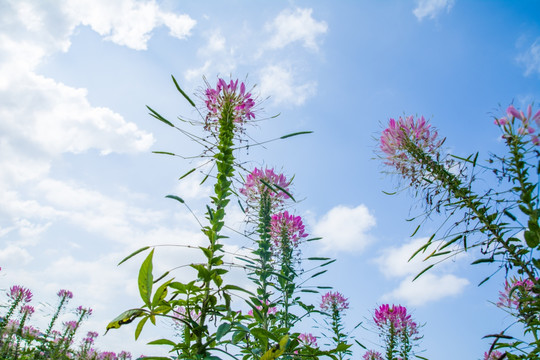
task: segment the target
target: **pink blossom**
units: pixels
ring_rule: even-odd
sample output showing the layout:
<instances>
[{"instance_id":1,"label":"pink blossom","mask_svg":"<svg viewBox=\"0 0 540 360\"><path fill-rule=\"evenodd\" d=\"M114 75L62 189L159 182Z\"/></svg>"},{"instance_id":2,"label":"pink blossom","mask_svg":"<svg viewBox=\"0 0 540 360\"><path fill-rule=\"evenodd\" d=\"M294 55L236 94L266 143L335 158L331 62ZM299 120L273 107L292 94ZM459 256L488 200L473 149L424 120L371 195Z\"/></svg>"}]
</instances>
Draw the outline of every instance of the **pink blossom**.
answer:
<instances>
[{"instance_id":1,"label":"pink blossom","mask_svg":"<svg viewBox=\"0 0 540 360\"><path fill-rule=\"evenodd\" d=\"M381 353L378 352L373 350L368 350L363 356L362 358L365 360L384 360L384 359L381 354Z\"/></svg>"},{"instance_id":2,"label":"pink blossom","mask_svg":"<svg viewBox=\"0 0 540 360\"><path fill-rule=\"evenodd\" d=\"M523 111L518 111L512 104L506 109L507 116L495 120L495 124L503 127L503 138L510 139L515 135L514 125L516 118L519 122L517 128L517 134L521 136L530 136L530 141L536 146L540 146L540 140L536 134L536 130L532 121L540 128L540 110L532 116L532 105L528 104L526 115Z\"/></svg>"},{"instance_id":3,"label":"pink blossom","mask_svg":"<svg viewBox=\"0 0 540 360\"><path fill-rule=\"evenodd\" d=\"M270 234L275 246L279 248L282 244L284 237L288 239L293 247L297 247L302 238L309 236L305 232L305 228L303 224L301 216L294 216L286 211L271 216L270 229Z\"/></svg>"},{"instance_id":4,"label":"pink blossom","mask_svg":"<svg viewBox=\"0 0 540 360\"><path fill-rule=\"evenodd\" d=\"M173 311L174 315L178 318L174 320L180 319L185 320L186 320L190 319L194 321L197 321L200 317L201 313L191 309L188 315L186 308L182 306L179 306Z\"/></svg>"},{"instance_id":5,"label":"pink blossom","mask_svg":"<svg viewBox=\"0 0 540 360\"><path fill-rule=\"evenodd\" d=\"M40 336L41 334L39 330L31 326L24 326L24 328L22 330L22 336L26 338L30 338L34 339Z\"/></svg>"},{"instance_id":6,"label":"pink blossom","mask_svg":"<svg viewBox=\"0 0 540 360\"><path fill-rule=\"evenodd\" d=\"M10 288L10 295L9 293L10 298L16 301L22 301L27 303L31 301L33 296L31 291L30 290L20 286L16 285Z\"/></svg>"},{"instance_id":7,"label":"pink blossom","mask_svg":"<svg viewBox=\"0 0 540 360\"><path fill-rule=\"evenodd\" d=\"M276 174L273 169L261 169L255 168L246 178L245 184L239 191L242 195L246 196L248 204L255 206L259 205L262 197L267 195L273 207L280 205L284 200L289 198L289 196L278 188L279 187L289 192L288 187L290 183L283 174Z\"/></svg>"},{"instance_id":8,"label":"pink blossom","mask_svg":"<svg viewBox=\"0 0 540 360\"><path fill-rule=\"evenodd\" d=\"M484 360L497 360L502 359L502 358L504 354L499 351L495 350L490 353L486 352L484 354Z\"/></svg>"},{"instance_id":9,"label":"pink blossom","mask_svg":"<svg viewBox=\"0 0 540 360\"><path fill-rule=\"evenodd\" d=\"M340 312L345 310L349 308L349 304L346 299L341 293L337 292L331 293L333 292L329 292L322 296L320 307L323 311L336 311Z\"/></svg>"},{"instance_id":10,"label":"pink blossom","mask_svg":"<svg viewBox=\"0 0 540 360\"><path fill-rule=\"evenodd\" d=\"M99 355L98 359L101 360L116 360L118 359L117 356L115 352L101 352Z\"/></svg>"},{"instance_id":11,"label":"pink blossom","mask_svg":"<svg viewBox=\"0 0 540 360\"><path fill-rule=\"evenodd\" d=\"M93 310L90 308L85 308L81 306L77 307L76 311L75 311L77 315L82 315L86 317L92 315Z\"/></svg>"},{"instance_id":12,"label":"pink blossom","mask_svg":"<svg viewBox=\"0 0 540 360\"><path fill-rule=\"evenodd\" d=\"M28 316L32 315L35 311L34 307L29 305L25 305L20 308L20 313L24 315Z\"/></svg>"},{"instance_id":13,"label":"pink blossom","mask_svg":"<svg viewBox=\"0 0 540 360\"><path fill-rule=\"evenodd\" d=\"M63 289L61 289L57 294L58 297L65 299L72 299L73 297L73 293L71 291Z\"/></svg>"},{"instance_id":14,"label":"pink blossom","mask_svg":"<svg viewBox=\"0 0 540 360\"><path fill-rule=\"evenodd\" d=\"M132 359L132 357L131 353L126 351L123 351L118 354L118 359L121 360L128 360Z\"/></svg>"},{"instance_id":15,"label":"pink blossom","mask_svg":"<svg viewBox=\"0 0 540 360\"><path fill-rule=\"evenodd\" d=\"M63 323L65 324L64 325L66 329L66 330L73 331L75 331L77 329L78 325L77 321L67 321Z\"/></svg>"},{"instance_id":16,"label":"pink blossom","mask_svg":"<svg viewBox=\"0 0 540 360\"><path fill-rule=\"evenodd\" d=\"M300 344L306 346L308 346L314 348L318 348L317 339L317 338L310 333L303 333L297 336Z\"/></svg>"},{"instance_id":17,"label":"pink blossom","mask_svg":"<svg viewBox=\"0 0 540 360\"><path fill-rule=\"evenodd\" d=\"M238 80L235 81L231 80L227 85L226 81L220 78L217 82L216 89L209 87L205 90L205 102L208 112L206 119L206 124L205 128L209 130L213 127L217 127L223 111L232 111L232 115L236 124L241 125L247 121L256 118L252 108L256 105L251 93L246 93L245 84L242 82L238 88Z\"/></svg>"},{"instance_id":18,"label":"pink blossom","mask_svg":"<svg viewBox=\"0 0 540 360\"><path fill-rule=\"evenodd\" d=\"M417 324L411 319L411 315L407 314L407 310L404 306L398 305L392 305L390 308L389 304L382 304L379 308L375 310L374 321L377 327L382 329L390 327L394 329L397 333L401 333L402 331L406 331L408 336L417 333Z\"/></svg>"},{"instance_id":19,"label":"pink blossom","mask_svg":"<svg viewBox=\"0 0 540 360\"><path fill-rule=\"evenodd\" d=\"M518 309L520 304L520 300L522 296L527 296L528 293L530 293L533 287L533 282L529 279L521 280L523 279L514 278L509 281L511 282L506 281L504 290L499 292L499 301L497 302L497 306L503 308Z\"/></svg>"},{"instance_id":20,"label":"pink blossom","mask_svg":"<svg viewBox=\"0 0 540 360\"><path fill-rule=\"evenodd\" d=\"M425 154L436 158L439 154L439 149L444 140L437 140L438 134L424 118L423 116L415 120L413 116L405 118L400 117L397 121L392 118L389 121L388 127L383 131L380 140L380 148L386 158L385 164L394 167L405 178L410 178L413 184L418 184L423 172L423 166L416 158L411 155L412 145L420 150Z\"/></svg>"}]
</instances>

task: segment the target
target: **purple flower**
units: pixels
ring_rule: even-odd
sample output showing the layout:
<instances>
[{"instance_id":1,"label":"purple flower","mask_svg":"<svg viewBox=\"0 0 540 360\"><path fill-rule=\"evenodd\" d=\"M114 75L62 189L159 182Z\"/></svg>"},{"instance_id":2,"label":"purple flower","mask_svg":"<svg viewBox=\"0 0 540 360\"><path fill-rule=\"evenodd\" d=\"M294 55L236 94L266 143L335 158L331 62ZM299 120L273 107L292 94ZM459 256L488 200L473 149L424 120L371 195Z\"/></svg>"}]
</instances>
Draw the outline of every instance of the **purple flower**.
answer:
<instances>
[{"instance_id":1,"label":"purple flower","mask_svg":"<svg viewBox=\"0 0 540 360\"><path fill-rule=\"evenodd\" d=\"M73 297L73 293L71 291L62 289L57 293L58 298L59 297L65 299L72 299Z\"/></svg>"},{"instance_id":2,"label":"purple flower","mask_svg":"<svg viewBox=\"0 0 540 360\"><path fill-rule=\"evenodd\" d=\"M365 360L384 360L381 353L372 350L368 350L363 356L362 358Z\"/></svg>"},{"instance_id":3,"label":"purple flower","mask_svg":"<svg viewBox=\"0 0 540 360\"><path fill-rule=\"evenodd\" d=\"M527 135L530 136L530 141L536 146L540 146L540 141L538 135L535 134L537 130L534 127L533 121L539 129L540 127L540 111L537 111L536 114L532 115L532 105L528 104L526 115L523 111L519 111L512 105L509 106L506 111L507 116L495 120L495 124L501 127L504 133L502 138L511 139L515 135L514 131L516 131L514 127L515 119L519 120L517 127L517 134L522 137Z\"/></svg>"},{"instance_id":4,"label":"purple flower","mask_svg":"<svg viewBox=\"0 0 540 360\"><path fill-rule=\"evenodd\" d=\"M91 315L93 311L91 308L85 308L81 306L79 306L75 311L77 315L81 316L81 315L86 317Z\"/></svg>"},{"instance_id":5,"label":"purple flower","mask_svg":"<svg viewBox=\"0 0 540 360\"><path fill-rule=\"evenodd\" d=\"M22 316L28 316L32 315L35 311L34 307L29 305L25 305L20 308L20 313L24 315Z\"/></svg>"},{"instance_id":6,"label":"purple flower","mask_svg":"<svg viewBox=\"0 0 540 360\"><path fill-rule=\"evenodd\" d=\"M398 305L392 305L391 307L386 303L375 310L374 321L377 327L382 329L391 327L398 333L405 331L409 336L418 333L417 324L411 319L411 315L407 314L407 310L404 306Z\"/></svg>"},{"instance_id":7,"label":"purple flower","mask_svg":"<svg viewBox=\"0 0 540 360\"><path fill-rule=\"evenodd\" d=\"M389 121L388 127L382 132L380 140L380 148L383 154L386 159L385 164L393 167L405 178L411 179L411 184L419 185L423 175L423 165L415 157L411 155L411 151L420 150L426 155L433 157L438 157L440 148L444 140L437 139L438 135L437 131L425 120L423 116L415 120L413 116L405 118L400 117L397 121L392 118Z\"/></svg>"},{"instance_id":8,"label":"purple flower","mask_svg":"<svg viewBox=\"0 0 540 360\"><path fill-rule=\"evenodd\" d=\"M349 304L346 299L341 293L337 292L331 293L333 292L329 292L322 296L320 307L323 311L335 311L340 312L345 310L349 308Z\"/></svg>"},{"instance_id":9,"label":"purple flower","mask_svg":"<svg viewBox=\"0 0 540 360\"><path fill-rule=\"evenodd\" d=\"M484 353L484 360L497 360L502 359L504 354L499 351L496 350L489 353L487 352Z\"/></svg>"},{"instance_id":10,"label":"purple flower","mask_svg":"<svg viewBox=\"0 0 540 360\"><path fill-rule=\"evenodd\" d=\"M280 205L284 200L290 198L287 194L289 191L288 187L290 183L283 174L276 174L273 169L261 169L255 168L247 177L244 186L239 191L242 195L246 196L248 204L255 206L258 206L263 196L268 197L273 207ZM284 189L285 192L279 189L279 188Z\"/></svg>"},{"instance_id":11,"label":"purple flower","mask_svg":"<svg viewBox=\"0 0 540 360\"><path fill-rule=\"evenodd\" d=\"M270 229L270 234L275 246L279 248L282 244L284 238L288 239L293 247L297 247L301 239L309 236L305 232L305 228L302 222L302 218L299 216L294 216L286 211L271 216Z\"/></svg>"},{"instance_id":12,"label":"purple flower","mask_svg":"<svg viewBox=\"0 0 540 360\"><path fill-rule=\"evenodd\" d=\"M66 330L71 331L75 331L77 329L78 325L77 321L67 321L63 323L65 324L64 325L66 329Z\"/></svg>"},{"instance_id":13,"label":"purple flower","mask_svg":"<svg viewBox=\"0 0 540 360\"><path fill-rule=\"evenodd\" d=\"M99 355L98 359L101 360L118 360L117 356L115 352L101 352Z\"/></svg>"},{"instance_id":14,"label":"purple flower","mask_svg":"<svg viewBox=\"0 0 540 360\"><path fill-rule=\"evenodd\" d=\"M499 301L497 302L497 306L502 308L517 309L519 308L521 298L529 295L534 285L532 281L528 279L523 280L518 278L514 278L509 281L511 282L506 281L504 290L499 292Z\"/></svg>"},{"instance_id":15,"label":"purple flower","mask_svg":"<svg viewBox=\"0 0 540 360\"><path fill-rule=\"evenodd\" d=\"M30 290L20 286L16 285L10 288L10 295L9 293L10 298L14 300L15 301L22 301L26 303L30 302L32 299L32 293Z\"/></svg>"},{"instance_id":16,"label":"purple flower","mask_svg":"<svg viewBox=\"0 0 540 360\"><path fill-rule=\"evenodd\" d=\"M303 333L298 336L299 343L302 345L307 346L314 348L318 348L317 339L317 338L310 333Z\"/></svg>"},{"instance_id":17,"label":"purple flower","mask_svg":"<svg viewBox=\"0 0 540 360\"><path fill-rule=\"evenodd\" d=\"M224 112L228 112L232 116L235 123L240 126L247 121L256 118L252 108L256 105L251 93L246 93L245 83L241 82L238 88L238 80L235 81L231 80L227 85L226 81L220 78L217 82L216 88L211 88L209 85L204 94L204 99L208 112L206 118L206 122L205 129L217 128L220 120Z\"/></svg>"},{"instance_id":18,"label":"purple flower","mask_svg":"<svg viewBox=\"0 0 540 360\"><path fill-rule=\"evenodd\" d=\"M123 351L118 354L118 359L121 360L131 360L132 358L132 356L130 352Z\"/></svg>"}]
</instances>

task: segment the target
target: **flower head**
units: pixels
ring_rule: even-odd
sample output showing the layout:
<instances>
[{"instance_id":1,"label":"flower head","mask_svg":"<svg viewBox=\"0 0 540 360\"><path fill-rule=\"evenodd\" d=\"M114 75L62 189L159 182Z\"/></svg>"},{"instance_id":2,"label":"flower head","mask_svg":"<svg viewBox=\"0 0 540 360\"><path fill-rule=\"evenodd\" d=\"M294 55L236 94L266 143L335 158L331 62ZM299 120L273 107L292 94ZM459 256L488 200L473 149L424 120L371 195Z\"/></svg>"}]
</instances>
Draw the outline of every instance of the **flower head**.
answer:
<instances>
[{"instance_id":1,"label":"flower head","mask_svg":"<svg viewBox=\"0 0 540 360\"><path fill-rule=\"evenodd\" d=\"M131 360L132 358L131 352L123 351L118 354L118 359L121 360Z\"/></svg>"},{"instance_id":2,"label":"flower head","mask_svg":"<svg viewBox=\"0 0 540 360\"><path fill-rule=\"evenodd\" d=\"M271 216L270 231L271 238L274 244L278 248L283 245L283 241L286 239L293 247L297 247L302 238L309 236L305 232L305 228L303 224L301 216L294 216L286 211Z\"/></svg>"},{"instance_id":3,"label":"flower head","mask_svg":"<svg viewBox=\"0 0 540 360\"><path fill-rule=\"evenodd\" d=\"M242 81L239 86L238 80L232 80L228 83L223 79L219 78L215 89L208 86L204 94L204 99L208 112L206 118L206 124L205 129L209 130L217 127L224 113L227 113L233 117L233 121L239 126L251 119L255 118L253 111L253 107L255 106L255 102L250 92L246 92L246 86Z\"/></svg>"},{"instance_id":4,"label":"flower head","mask_svg":"<svg viewBox=\"0 0 540 360\"><path fill-rule=\"evenodd\" d=\"M298 336L299 343L302 345L307 346L314 348L318 348L317 339L317 338L310 333L303 333Z\"/></svg>"},{"instance_id":5,"label":"flower head","mask_svg":"<svg viewBox=\"0 0 540 360\"><path fill-rule=\"evenodd\" d=\"M388 304L384 304L375 310L374 321L376 326L382 329L390 327L394 329L398 333L405 331L407 332L407 335L412 335L418 332L417 329L417 324L411 319L411 315L407 314L407 310L404 306L398 305L392 305L391 308Z\"/></svg>"},{"instance_id":6,"label":"flower head","mask_svg":"<svg viewBox=\"0 0 540 360\"><path fill-rule=\"evenodd\" d=\"M99 355L98 359L101 360L117 360L118 358L115 352L101 352Z\"/></svg>"},{"instance_id":7,"label":"flower head","mask_svg":"<svg viewBox=\"0 0 540 360\"><path fill-rule=\"evenodd\" d=\"M267 313L268 315L272 315L276 314L278 310L277 307L270 306L269 307L270 303L267 299L266 301L267 309ZM260 306L256 306L256 309L260 311L264 310L262 305L258 305ZM248 315L253 316L254 310L253 312L253 308L248 311Z\"/></svg>"},{"instance_id":8,"label":"flower head","mask_svg":"<svg viewBox=\"0 0 540 360\"><path fill-rule=\"evenodd\" d=\"M499 351L495 350L489 353L487 352L484 353L484 360L497 360L502 359L504 354Z\"/></svg>"},{"instance_id":9,"label":"flower head","mask_svg":"<svg viewBox=\"0 0 540 360\"><path fill-rule=\"evenodd\" d=\"M73 297L73 293L71 291L63 289L61 289L56 295L62 299L72 299Z\"/></svg>"},{"instance_id":10,"label":"flower head","mask_svg":"<svg viewBox=\"0 0 540 360\"><path fill-rule=\"evenodd\" d=\"M515 129L514 126L517 126L517 134L522 137L525 136L529 136L532 143L536 146L540 146L540 141L537 133L538 129L533 128L535 123L537 128L540 128L540 110L533 115L532 112L532 105L528 105L526 114L522 111L518 110L511 104L506 111L506 115L494 121L495 124L501 127L504 133L503 138L510 139L514 134ZM518 124L515 123L517 119Z\"/></svg>"},{"instance_id":11,"label":"flower head","mask_svg":"<svg viewBox=\"0 0 540 360\"><path fill-rule=\"evenodd\" d=\"M497 302L497 306L502 308L517 309L519 308L521 298L527 296L531 291L533 287L533 282L529 279L522 280L518 278L514 278L509 281L506 281L504 290L499 292L499 301Z\"/></svg>"},{"instance_id":12,"label":"flower head","mask_svg":"<svg viewBox=\"0 0 540 360\"><path fill-rule=\"evenodd\" d=\"M33 296L31 291L30 290L20 286L16 285L10 288L10 292L9 297L15 301L22 301L26 303L30 302Z\"/></svg>"},{"instance_id":13,"label":"flower head","mask_svg":"<svg viewBox=\"0 0 540 360\"><path fill-rule=\"evenodd\" d=\"M368 350L363 356L362 358L365 360L383 360L381 353L372 350Z\"/></svg>"},{"instance_id":14,"label":"flower head","mask_svg":"<svg viewBox=\"0 0 540 360\"><path fill-rule=\"evenodd\" d=\"M255 168L247 177L244 186L239 191L242 195L246 196L248 204L255 206L260 205L261 199L264 197L268 198L274 208L280 205L284 200L289 198L288 192L290 183L283 174L276 174L273 169L261 169Z\"/></svg>"},{"instance_id":15,"label":"flower head","mask_svg":"<svg viewBox=\"0 0 540 360\"><path fill-rule=\"evenodd\" d=\"M437 139L438 135L437 131L425 120L423 116L415 120L413 116L404 118L400 117L397 121L392 118L389 121L388 127L383 131L380 140L380 147L386 159L385 164L396 168L399 173L405 178L411 179L411 184L418 184L423 171L423 166L410 152L418 149L426 155L438 157L440 148L444 140Z\"/></svg>"},{"instance_id":16,"label":"flower head","mask_svg":"<svg viewBox=\"0 0 540 360\"><path fill-rule=\"evenodd\" d=\"M340 312L345 310L349 308L349 304L346 299L341 293L337 292L331 293L333 292L329 292L322 296L320 307L323 311L335 311Z\"/></svg>"},{"instance_id":17,"label":"flower head","mask_svg":"<svg viewBox=\"0 0 540 360\"><path fill-rule=\"evenodd\" d=\"M92 315L93 310L90 308L85 308L81 306L78 306L75 311L77 315L85 317Z\"/></svg>"},{"instance_id":18,"label":"flower head","mask_svg":"<svg viewBox=\"0 0 540 360\"><path fill-rule=\"evenodd\" d=\"M34 307L29 305L25 305L20 308L20 313L24 315L22 316L28 316L32 315L35 311Z\"/></svg>"},{"instance_id":19,"label":"flower head","mask_svg":"<svg viewBox=\"0 0 540 360\"><path fill-rule=\"evenodd\" d=\"M67 321L63 323L65 324L64 325L66 329L66 330L71 331L75 331L77 329L78 325L77 321Z\"/></svg>"}]
</instances>

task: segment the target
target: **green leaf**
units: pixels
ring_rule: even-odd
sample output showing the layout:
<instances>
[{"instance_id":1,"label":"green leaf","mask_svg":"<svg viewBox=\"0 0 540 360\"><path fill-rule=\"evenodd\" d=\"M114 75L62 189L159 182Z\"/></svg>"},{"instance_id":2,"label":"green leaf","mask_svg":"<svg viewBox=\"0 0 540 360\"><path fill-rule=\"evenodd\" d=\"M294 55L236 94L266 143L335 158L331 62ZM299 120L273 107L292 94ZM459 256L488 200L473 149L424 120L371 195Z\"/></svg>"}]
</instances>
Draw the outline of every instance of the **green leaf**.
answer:
<instances>
[{"instance_id":1,"label":"green leaf","mask_svg":"<svg viewBox=\"0 0 540 360\"><path fill-rule=\"evenodd\" d=\"M275 187L280 190L288 196L295 202L297 201L294 198L287 190L280 186L276 184L274 184Z\"/></svg>"},{"instance_id":2,"label":"green leaf","mask_svg":"<svg viewBox=\"0 0 540 360\"><path fill-rule=\"evenodd\" d=\"M173 346L173 347L177 345L176 343L170 340L166 339L159 339L146 343L149 345L168 345Z\"/></svg>"},{"instance_id":3,"label":"green leaf","mask_svg":"<svg viewBox=\"0 0 540 360\"><path fill-rule=\"evenodd\" d=\"M152 153L159 154L169 155L172 156L176 156L176 154L170 152L160 151L152 151Z\"/></svg>"},{"instance_id":4,"label":"green leaf","mask_svg":"<svg viewBox=\"0 0 540 360\"><path fill-rule=\"evenodd\" d=\"M423 270L417 275L415 277L412 281L414 281L418 278L424 273L434 266L434 264L432 264L430 265Z\"/></svg>"},{"instance_id":5,"label":"green leaf","mask_svg":"<svg viewBox=\"0 0 540 360\"><path fill-rule=\"evenodd\" d=\"M280 340L279 344L275 346L265 353L260 359L261 360L272 360L276 359L284 353L288 340L289 336L287 335Z\"/></svg>"},{"instance_id":6,"label":"green leaf","mask_svg":"<svg viewBox=\"0 0 540 360\"><path fill-rule=\"evenodd\" d=\"M148 316L142 318L137 325L135 332L135 340L137 340L138 339L143 328L149 317Z\"/></svg>"},{"instance_id":7,"label":"green leaf","mask_svg":"<svg viewBox=\"0 0 540 360\"><path fill-rule=\"evenodd\" d=\"M481 258L483 259L479 259L472 262L471 265L479 264L482 263L490 263L494 262L494 259L492 258Z\"/></svg>"},{"instance_id":8,"label":"green leaf","mask_svg":"<svg viewBox=\"0 0 540 360\"><path fill-rule=\"evenodd\" d=\"M381 191L386 195L394 195L398 192L391 192Z\"/></svg>"},{"instance_id":9,"label":"green leaf","mask_svg":"<svg viewBox=\"0 0 540 360\"><path fill-rule=\"evenodd\" d=\"M151 111L150 115L159 120L172 127L174 127L174 125L169 121L164 118L154 110L148 106L145 106Z\"/></svg>"},{"instance_id":10,"label":"green leaf","mask_svg":"<svg viewBox=\"0 0 540 360\"><path fill-rule=\"evenodd\" d=\"M197 169L195 168L194 168L190 170L179 178L179 180L183 179L184 178L195 171Z\"/></svg>"},{"instance_id":11,"label":"green leaf","mask_svg":"<svg viewBox=\"0 0 540 360\"><path fill-rule=\"evenodd\" d=\"M173 81L177 89L190 104L194 107L196 107L196 105L194 103L182 89L181 89L173 75L171 75Z\"/></svg>"},{"instance_id":12,"label":"green leaf","mask_svg":"<svg viewBox=\"0 0 540 360\"><path fill-rule=\"evenodd\" d=\"M106 329L106 333L111 329L118 329L122 325L130 323L136 319L136 318L141 316L144 314L144 310L140 309L131 309L124 312L114 319L107 325Z\"/></svg>"},{"instance_id":13,"label":"green leaf","mask_svg":"<svg viewBox=\"0 0 540 360\"><path fill-rule=\"evenodd\" d=\"M138 254L150 248L149 246L145 246L145 247L139 249L132 253L126 257L121 261L117 264L117 266L120 265L129 259Z\"/></svg>"},{"instance_id":14,"label":"green leaf","mask_svg":"<svg viewBox=\"0 0 540 360\"><path fill-rule=\"evenodd\" d=\"M538 236L534 232L530 231L525 231L524 233L524 237L527 244L530 248L536 248L539 244L540 242Z\"/></svg>"},{"instance_id":15,"label":"green leaf","mask_svg":"<svg viewBox=\"0 0 540 360\"><path fill-rule=\"evenodd\" d=\"M306 240L306 242L315 241L322 240L322 237L314 237L316 238L311 238Z\"/></svg>"},{"instance_id":16,"label":"green leaf","mask_svg":"<svg viewBox=\"0 0 540 360\"><path fill-rule=\"evenodd\" d=\"M183 204L184 203L185 203L183 199L177 196L173 195L168 195L164 197L167 198L168 198L176 200Z\"/></svg>"},{"instance_id":17,"label":"green leaf","mask_svg":"<svg viewBox=\"0 0 540 360\"><path fill-rule=\"evenodd\" d=\"M305 134L309 134L314 132L312 131L300 131L302 132L297 132L285 135L280 137L280 139L284 139L295 136Z\"/></svg>"},{"instance_id":18,"label":"green leaf","mask_svg":"<svg viewBox=\"0 0 540 360\"><path fill-rule=\"evenodd\" d=\"M326 257L309 257L311 258L307 258L307 260L311 260L326 261L331 259L327 257Z\"/></svg>"},{"instance_id":19,"label":"green leaf","mask_svg":"<svg viewBox=\"0 0 540 360\"><path fill-rule=\"evenodd\" d=\"M154 307L158 306L161 301L166 297L168 292L167 289L169 285L173 280L174 279L170 279L159 287L156 291L153 297L152 302L152 306Z\"/></svg>"},{"instance_id":20,"label":"green leaf","mask_svg":"<svg viewBox=\"0 0 540 360\"><path fill-rule=\"evenodd\" d=\"M141 266L139 273L138 280L138 285L140 294L142 299L148 307L150 306L151 296L153 281L153 276L152 274L153 266L152 262L154 250L153 248L152 250Z\"/></svg>"},{"instance_id":21,"label":"green leaf","mask_svg":"<svg viewBox=\"0 0 540 360\"><path fill-rule=\"evenodd\" d=\"M231 328L231 324L229 323L222 323L218 328L216 334L216 341L220 341L220 340L224 335L228 333Z\"/></svg>"},{"instance_id":22,"label":"green leaf","mask_svg":"<svg viewBox=\"0 0 540 360\"><path fill-rule=\"evenodd\" d=\"M419 224L412 234L411 233L410 237L413 237L417 232L420 228L421 224Z\"/></svg>"}]
</instances>

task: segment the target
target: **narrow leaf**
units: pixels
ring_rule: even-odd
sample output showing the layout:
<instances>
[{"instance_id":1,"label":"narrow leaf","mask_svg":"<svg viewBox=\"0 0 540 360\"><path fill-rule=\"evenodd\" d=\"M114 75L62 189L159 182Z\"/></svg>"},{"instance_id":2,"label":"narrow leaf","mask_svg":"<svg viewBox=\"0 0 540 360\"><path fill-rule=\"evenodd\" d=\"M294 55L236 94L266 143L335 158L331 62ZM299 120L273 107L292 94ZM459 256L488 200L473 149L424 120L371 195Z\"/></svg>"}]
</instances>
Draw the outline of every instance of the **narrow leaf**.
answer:
<instances>
[{"instance_id":1,"label":"narrow leaf","mask_svg":"<svg viewBox=\"0 0 540 360\"><path fill-rule=\"evenodd\" d=\"M183 199L177 196L173 195L168 195L164 197L167 198L168 198L176 200L180 202L181 203L185 203Z\"/></svg>"},{"instance_id":2,"label":"narrow leaf","mask_svg":"<svg viewBox=\"0 0 540 360\"><path fill-rule=\"evenodd\" d=\"M434 266L434 264L432 264L430 265L423 270L417 275L415 277L413 280L414 281L418 278L424 273Z\"/></svg>"},{"instance_id":3,"label":"narrow leaf","mask_svg":"<svg viewBox=\"0 0 540 360\"><path fill-rule=\"evenodd\" d=\"M148 106L145 106L151 111L150 115L159 120L172 127L174 127L174 125L169 121L164 118L158 113L154 110Z\"/></svg>"},{"instance_id":4,"label":"narrow leaf","mask_svg":"<svg viewBox=\"0 0 540 360\"><path fill-rule=\"evenodd\" d=\"M152 153L158 154L162 154L167 155L176 156L176 154L170 152L160 151L152 151Z\"/></svg>"},{"instance_id":5,"label":"narrow leaf","mask_svg":"<svg viewBox=\"0 0 540 360\"><path fill-rule=\"evenodd\" d=\"M129 259L138 254L150 248L149 246L145 246L145 247L139 249L132 253L126 257L121 261L117 264L117 266L120 265Z\"/></svg>"},{"instance_id":6,"label":"narrow leaf","mask_svg":"<svg viewBox=\"0 0 540 360\"><path fill-rule=\"evenodd\" d=\"M173 75L171 75L172 78L175 85L177 89L190 104L194 107L196 107L195 103L191 100L185 92L181 89Z\"/></svg>"},{"instance_id":7,"label":"narrow leaf","mask_svg":"<svg viewBox=\"0 0 540 360\"><path fill-rule=\"evenodd\" d=\"M285 135L280 137L280 139L284 139L295 136L305 134L309 134L314 132L312 131L300 131L302 132L298 132Z\"/></svg>"},{"instance_id":8,"label":"narrow leaf","mask_svg":"<svg viewBox=\"0 0 540 360\"><path fill-rule=\"evenodd\" d=\"M179 180L183 179L184 178L195 171L197 169L195 168L194 168L190 170L179 178Z\"/></svg>"}]
</instances>

